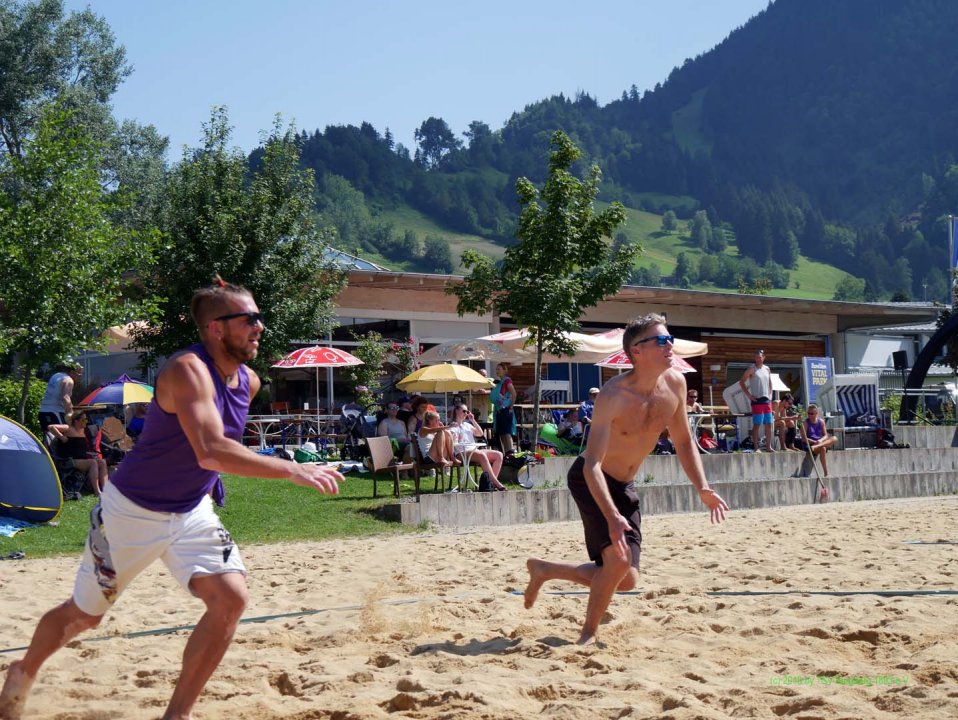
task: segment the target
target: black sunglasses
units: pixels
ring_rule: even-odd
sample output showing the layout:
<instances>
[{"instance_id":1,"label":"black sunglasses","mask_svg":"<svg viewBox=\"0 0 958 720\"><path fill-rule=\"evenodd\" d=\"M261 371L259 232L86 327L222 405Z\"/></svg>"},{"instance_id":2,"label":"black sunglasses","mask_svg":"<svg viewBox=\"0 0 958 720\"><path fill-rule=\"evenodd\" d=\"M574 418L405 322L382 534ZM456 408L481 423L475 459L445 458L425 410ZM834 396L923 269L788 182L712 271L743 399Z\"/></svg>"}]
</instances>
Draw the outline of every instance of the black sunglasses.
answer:
<instances>
[{"instance_id":1,"label":"black sunglasses","mask_svg":"<svg viewBox=\"0 0 958 720\"><path fill-rule=\"evenodd\" d=\"M213 319L216 321L226 321L237 318L245 317L249 326L253 326L264 321L261 312L239 312L220 316Z\"/></svg>"},{"instance_id":2,"label":"black sunglasses","mask_svg":"<svg viewBox=\"0 0 958 720\"><path fill-rule=\"evenodd\" d=\"M657 346L662 347L670 343L674 343L674 335L656 335L639 340L632 343L632 347L638 345L651 341L656 341Z\"/></svg>"}]
</instances>

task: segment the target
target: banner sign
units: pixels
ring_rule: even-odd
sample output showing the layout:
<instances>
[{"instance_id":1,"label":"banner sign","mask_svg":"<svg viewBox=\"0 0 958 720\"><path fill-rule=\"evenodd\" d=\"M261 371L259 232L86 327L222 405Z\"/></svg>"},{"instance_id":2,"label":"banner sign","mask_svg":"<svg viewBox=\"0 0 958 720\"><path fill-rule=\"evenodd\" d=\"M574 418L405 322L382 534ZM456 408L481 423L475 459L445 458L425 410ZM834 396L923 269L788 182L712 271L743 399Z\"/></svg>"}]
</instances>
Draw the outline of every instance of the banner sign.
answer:
<instances>
[{"instance_id":1,"label":"banner sign","mask_svg":"<svg viewBox=\"0 0 958 720\"><path fill-rule=\"evenodd\" d=\"M832 358L803 357L802 361L803 377L803 386L806 397L806 405L817 402L818 393L822 386L831 380L834 374Z\"/></svg>"}]
</instances>

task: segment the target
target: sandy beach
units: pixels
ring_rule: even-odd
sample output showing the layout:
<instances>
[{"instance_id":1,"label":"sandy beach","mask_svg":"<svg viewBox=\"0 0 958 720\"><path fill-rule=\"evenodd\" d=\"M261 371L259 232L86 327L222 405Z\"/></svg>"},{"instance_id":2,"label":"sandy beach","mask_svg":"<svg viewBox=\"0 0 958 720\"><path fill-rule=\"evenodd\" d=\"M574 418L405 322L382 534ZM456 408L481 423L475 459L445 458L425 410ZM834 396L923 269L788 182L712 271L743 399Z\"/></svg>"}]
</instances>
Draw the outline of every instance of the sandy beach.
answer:
<instances>
[{"instance_id":1,"label":"sandy beach","mask_svg":"<svg viewBox=\"0 0 958 720\"><path fill-rule=\"evenodd\" d=\"M646 517L640 590L614 598L597 647L574 646L587 599L578 587L562 583L547 584L534 608L525 611L520 594L526 583L525 558L534 555L577 562L585 560L579 523L555 523L454 533L440 530L416 535L242 548L250 573L251 602L243 626L196 708L195 718L271 719L482 718L950 718L958 717L958 595L809 594L842 591L958 591L958 543L958 519L958 497L735 511L723 526L709 526L706 513ZM100 626L54 656L40 674L25 717L62 720L159 717L172 691L187 633L127 635L194 623L202 605L179 590L159 563L135 583ZM0 573L0 650L25 646L41 612L70 594L76 558L3 562ZM773 592L767 595L710 596L721 591ZM23 653L0 653L0 670Z\"/></svg>"}]
</instances>

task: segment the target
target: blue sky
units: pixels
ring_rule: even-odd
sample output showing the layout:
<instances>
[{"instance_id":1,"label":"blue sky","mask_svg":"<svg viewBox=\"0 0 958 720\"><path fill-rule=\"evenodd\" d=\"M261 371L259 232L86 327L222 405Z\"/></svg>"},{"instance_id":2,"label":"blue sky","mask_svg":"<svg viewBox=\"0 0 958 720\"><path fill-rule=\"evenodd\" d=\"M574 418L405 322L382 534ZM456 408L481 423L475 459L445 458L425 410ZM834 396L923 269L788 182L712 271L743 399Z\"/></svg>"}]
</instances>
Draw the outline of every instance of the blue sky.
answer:
<instances>
[{"instance_id":1,"label":"blue sky","mask_svg":"<svg viewBox=\"0 0 958 720\"><path fill-rule=\"evenodd\" d=\"M414 149L413 131L429 116L442 117L458 135L474 120L486 122L494 131L525 105L561 92L571 96L582 89L606 105L635 83L640 92L653 87L686 59L708 51L767 5L767 0L611 0L589 3L564 0L486 0L480 4L448 0L331 2L326 0L66 0L67 11L89 6L108 21L135 69L113 98L115 116L153 125L171 140L171 160L180 157L182 145L197 146L212 105L228 106L235 145L250 151L278 113L302 130L324 129L327 125L369 122L381 132L390 127L396 141Z\"/></svg>"}]
</instances>

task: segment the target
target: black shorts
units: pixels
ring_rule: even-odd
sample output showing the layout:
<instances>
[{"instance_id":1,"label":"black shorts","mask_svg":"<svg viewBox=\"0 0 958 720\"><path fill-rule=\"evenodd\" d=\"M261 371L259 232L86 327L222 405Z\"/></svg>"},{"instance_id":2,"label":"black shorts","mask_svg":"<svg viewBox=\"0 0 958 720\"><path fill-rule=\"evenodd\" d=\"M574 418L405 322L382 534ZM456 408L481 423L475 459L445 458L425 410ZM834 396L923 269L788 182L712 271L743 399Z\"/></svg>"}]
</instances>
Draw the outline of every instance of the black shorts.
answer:
<instances>
[{"instance_id":1,"label":"black shorts","mask_svg":"<svg viewBox=\"0 0 958 720\"><path fill-rule=\"evenodd\" d=\"M598 565L602 566L602 550L612 544L606 519L592 495L584 476L584 458L580 456L575 460L568 473L567 478L568 487L578 508L584 527L588 557ZM612 501L617 510L627 521L631 528L624 535L631 552L631 564L637 571L640 567L641 537L641 517L638 497L634 482L623 483L605 473L606 481Z\"/></svg>"},{"instance_id":2,"label":"black shorts","mask_svg":"<svg viewBox=\"0 0 958 720\"><path fill-rule=\"evenodd\" d=\"M513 432L514 412L512 406L506 408L502 408L496 411L494 421L495 434L499 436L507 435L511 435Z\"/></svg>"}]
</instances>

